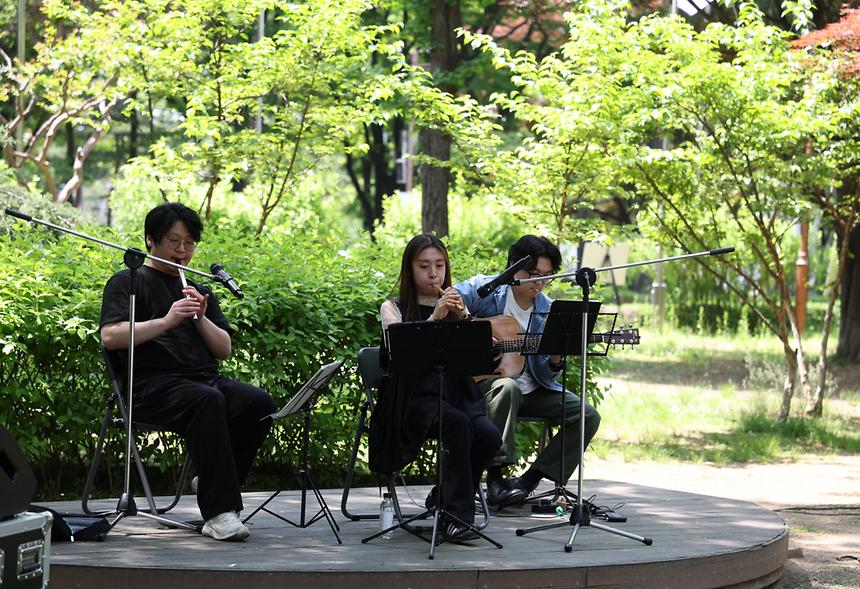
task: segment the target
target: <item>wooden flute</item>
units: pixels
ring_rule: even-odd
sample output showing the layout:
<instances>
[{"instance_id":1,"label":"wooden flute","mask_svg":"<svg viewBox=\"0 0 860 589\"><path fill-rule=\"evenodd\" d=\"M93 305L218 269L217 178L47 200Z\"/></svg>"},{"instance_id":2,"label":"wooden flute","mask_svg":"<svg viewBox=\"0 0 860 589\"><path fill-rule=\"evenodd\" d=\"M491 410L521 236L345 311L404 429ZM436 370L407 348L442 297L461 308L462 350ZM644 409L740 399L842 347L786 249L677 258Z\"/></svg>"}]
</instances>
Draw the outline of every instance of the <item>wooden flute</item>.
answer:
<instances>
[{"instance_id":1,"label":"wooden flute","mask_svg":"<svg viewBox=\"0 0 860 589\"><path fill-rule=\"evenodd\" d=\"M437 285L437 289L440 295L444 295L447 293L444 289ZM457 309L461 311L463 310L463 308L462 304L457 304Z\"/></svg>"},{"instance_id":2,"label":"wooden flute","mask_svg":"<svg viewBox=\"0 0 860 589\"><path fill-rule=\"evenodd\" d=\"M183 288L187 288L188 286L187 281L185 277L184 271L180 268L177 268L177 269ZM195 313L193 317L194 321L199 319L197 314ZM189 296L185 297L188 298L192 298Z\"/></svg>"}]
</instances>

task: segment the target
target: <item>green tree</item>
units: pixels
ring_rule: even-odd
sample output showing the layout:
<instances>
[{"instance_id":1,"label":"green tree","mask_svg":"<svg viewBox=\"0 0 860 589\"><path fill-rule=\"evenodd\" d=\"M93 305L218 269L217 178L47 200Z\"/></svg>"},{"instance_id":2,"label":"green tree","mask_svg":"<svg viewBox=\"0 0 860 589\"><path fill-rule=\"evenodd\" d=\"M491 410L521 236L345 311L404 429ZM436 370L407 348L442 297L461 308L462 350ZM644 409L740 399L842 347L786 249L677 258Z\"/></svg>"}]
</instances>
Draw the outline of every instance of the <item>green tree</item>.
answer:
<instances>
[{"instance_id":1,"label":"green tree","mask_svg":"<svg viewBox=\"0 0 860 589\"><path fill-rule=\"evenodd\" d=\"M94 10L61 0L46 0L41 7L45 19L40 20L39 39L35 44L33 57L22 64L0 48L0 100L8 104L0 114L0 128L7 140L3 141L3 157L7 164L16 170L21 184L29 183L29 174L36 173L43 188L58 202L67 202L83 180L85 162L105 132L128 90L123 73L130 64L122 39L122 22L114 19L109 2ZM56 155L52 150L58 140L72 125L86 130L87 138L81 146L71 150L71 174L65 182L57 181L57 167L51 162ZM24 145L16 146L11 140L20 130L24 138Z\"/></svg>"},{"instance_id":2,"label":"green tree","mask_svg":"<svg viewBox=\"0 0 860 589\"><path fill-rule=\"evenodd\" d=\"M699 33L680 19L653 15L632 24L623 9L597 1L568 16L571 40L557 54L538 61L524 52L512 56L485 37L466 36L492 53L498 66L512 70L518 89L509 96L496 97L496 102L524 119L534 136L497 170L497 191L527 211L539 211L544 203L544 220L559 219L556 230L563 230L572 209L589 205L597 195L621 194L640 204L639 229L666 245L687 253L736 244L736 255L696 259L726 292L738 297L783 344L788 376L784 385L780 419L786 419L797 381L808 399L812 397L801 335L797 327L792 299L792 276L786 256L785 237L796 221L812 207L809 196L833 175L824 150L819 154L806 152L808 141L824 144L839 117L837 106L828 100L828 77L809 84L799 58L789 50L786 33L765 24L754 5L744 4L734 27L715 22ZM674 139L672 149L662 148L659 137L667 135Z\"/></svg>"},{"instance_id":3,"label":"green tree","mask_svg":"<svg viewBox=\"0 0 860 589\"><path fill-rule=\"evenodd\" d=\"M806 149L808 141L831 133L835 108L821 97L821 87L807 84L803 67L789 49L784 32L764 24L758 10L752 4L742 5L737 26L711 25L698 35L668 20L644 22L633 33L643 42L652 74L635 86L647 92L661 127L678 140L671 151L632 145L618 151L620 165L624 166L640 194L645 194L647 229L665 243L686 252L711 249L735 235L738 252L715 261L697 259L728 292L738 297L782 343L787 370L778 418L787 419L797 382L807 399L813 397L807 363L792 297L792 261L787 258L786 235L810 208L808 197L822 179L823 163ZM632 128L648 129L652 123L642 121Z\"/></svg>"}]
</instances>

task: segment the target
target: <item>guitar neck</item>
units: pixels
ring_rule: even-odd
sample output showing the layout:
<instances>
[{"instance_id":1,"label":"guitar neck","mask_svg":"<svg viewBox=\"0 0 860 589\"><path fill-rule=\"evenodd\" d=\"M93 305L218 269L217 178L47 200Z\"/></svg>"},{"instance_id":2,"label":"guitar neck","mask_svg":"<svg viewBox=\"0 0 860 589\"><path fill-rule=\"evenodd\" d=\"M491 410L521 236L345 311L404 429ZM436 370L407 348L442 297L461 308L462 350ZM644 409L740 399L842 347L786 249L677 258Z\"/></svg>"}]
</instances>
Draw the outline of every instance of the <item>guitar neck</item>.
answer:
<instances>
[{"instance_id":1,"label":"guitar neck","mask_svg":"<svg viewBox=\"0 0 860 589\"><path fill-rule=\"evenodd\" d=\"M504 353L530 353L536 351L539 344L541 335L534 335L511 339L499 340L498 344L493 346L493 351ZM605 343L613 345L633 345L638 343L638 334L634 335L632 331L629 333L622 331L617 332L592 334L589 338L588 343Z\"/></svg>"}]
</instances>

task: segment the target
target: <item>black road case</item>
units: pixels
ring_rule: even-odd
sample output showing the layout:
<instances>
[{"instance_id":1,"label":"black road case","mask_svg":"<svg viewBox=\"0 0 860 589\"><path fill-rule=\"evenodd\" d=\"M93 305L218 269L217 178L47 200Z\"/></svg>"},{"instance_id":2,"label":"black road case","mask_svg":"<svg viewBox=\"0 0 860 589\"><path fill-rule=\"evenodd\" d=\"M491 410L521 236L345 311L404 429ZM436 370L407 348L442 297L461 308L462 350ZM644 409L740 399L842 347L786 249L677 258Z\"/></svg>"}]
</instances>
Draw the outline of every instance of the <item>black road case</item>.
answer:
<instances>
[{"instance_id":1,"label":"black road case","mask_svg":"<svg viewBox=\"0 0 860 589\"><path fill-rule=\"evenodd\" d=\"M0 522L0 589L47 588L49 577L50 533L53 518L49 512L39 513L24 512Z\"/></svg>"}]
</instances>

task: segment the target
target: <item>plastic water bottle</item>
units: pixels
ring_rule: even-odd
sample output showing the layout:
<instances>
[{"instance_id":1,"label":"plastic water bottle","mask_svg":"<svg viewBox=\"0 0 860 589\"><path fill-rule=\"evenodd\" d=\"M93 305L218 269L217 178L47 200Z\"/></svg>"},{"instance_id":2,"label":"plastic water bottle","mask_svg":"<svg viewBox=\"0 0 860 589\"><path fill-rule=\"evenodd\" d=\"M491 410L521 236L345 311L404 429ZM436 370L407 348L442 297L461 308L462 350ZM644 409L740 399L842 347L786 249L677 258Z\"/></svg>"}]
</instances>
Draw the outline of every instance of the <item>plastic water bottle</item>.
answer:
<instances>
[{"instance_id":1,"label":"plastic water bottle","mask_svg":"<svg viewBox=\"0 0 860 589\"><path fill-rule=\"evenodd\" d=\"M383 494L383 499L380 505L379 522L380 530L388 529L394 525L394 506L391 494L387 492ZM382 538L387 540L392 538L393 534L393 529L382 535Z\"/></svg>"}]
</instances>

